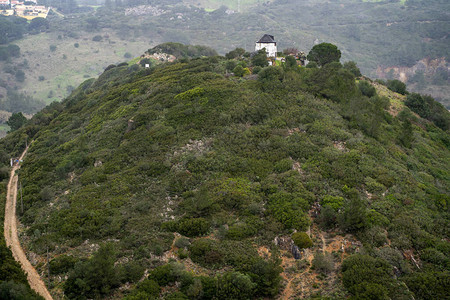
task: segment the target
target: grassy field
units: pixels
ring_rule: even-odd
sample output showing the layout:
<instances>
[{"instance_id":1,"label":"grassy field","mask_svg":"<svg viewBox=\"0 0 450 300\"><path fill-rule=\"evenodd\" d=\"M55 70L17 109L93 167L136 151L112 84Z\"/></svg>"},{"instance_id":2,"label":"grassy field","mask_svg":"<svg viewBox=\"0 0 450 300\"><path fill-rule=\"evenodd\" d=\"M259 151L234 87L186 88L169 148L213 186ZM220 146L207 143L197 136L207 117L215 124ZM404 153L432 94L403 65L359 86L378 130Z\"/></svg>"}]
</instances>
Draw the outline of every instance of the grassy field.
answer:
<instances>
[{"instance_id":1,"label":"grassy field","mask_svg":"<svg viewBox=\"0 0 450 300\"><path fill-rule=\"evenodd\" d=\"M26 80L19 90L47 103L60 100L67 96L72 87L76 87L87 78L96 77L110 64L118 63L129 60L124 58L124 54L128 52L134 57L141 55L153 45L143 39L139 40L127 41L121 40L113 33L104 31L99 33L91 34L86 34L81 38L64 38L60 39L54 34L43 33L38 35L29 36L17 42L22 51L22 57L18 60L27 60L29 68L25 69ZM101 42L96 42L92 41L92 37L99 34L105 37ZM50 45L55 45L56 49L54 52L50 51ZM43 76L45 80L39 80L40 77ZM77 42L79 47L74 47Z\"/></svg>"}]
</instances>

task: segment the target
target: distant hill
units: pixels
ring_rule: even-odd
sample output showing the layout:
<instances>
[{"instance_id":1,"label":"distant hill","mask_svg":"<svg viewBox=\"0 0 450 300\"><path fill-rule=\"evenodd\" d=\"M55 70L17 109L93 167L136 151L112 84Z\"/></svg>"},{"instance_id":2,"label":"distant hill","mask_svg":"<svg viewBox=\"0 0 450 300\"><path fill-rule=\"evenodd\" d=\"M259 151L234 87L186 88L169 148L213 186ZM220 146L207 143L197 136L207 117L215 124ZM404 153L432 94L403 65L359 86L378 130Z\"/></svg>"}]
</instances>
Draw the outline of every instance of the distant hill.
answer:
<instances>
[{"instance_id":1,"label":"distant hill","mask_svg":"<svg viewBox=\"0 0 450 300\"><path fill-rule=\"evenodd\" d=\"M60 103L54 103L39 112L23 127L0 141L3 165L24 148L25 139L33 141L19 174L23 187L24 213L19 217L24 229L23 243L36 257L40 271L49 270L50 292L68 297L145 299L161 297L165 299L249 299L287 297L303 297L401 299L444 299L449 291L449 253L448 230L450 141L448 131L449 113L431 99L415 94L405 96L393 92L383 85L366 78L355 78L355 68L335 62L319 68L298 67L289 59L281 66L260 68L261 60L240 57L228 60L218 55L205 58L183 59L149 68L132 65L111 66L98 78L85 81ZM44 261L49 249L49 265Z\"/></svg>"}]
</instances>

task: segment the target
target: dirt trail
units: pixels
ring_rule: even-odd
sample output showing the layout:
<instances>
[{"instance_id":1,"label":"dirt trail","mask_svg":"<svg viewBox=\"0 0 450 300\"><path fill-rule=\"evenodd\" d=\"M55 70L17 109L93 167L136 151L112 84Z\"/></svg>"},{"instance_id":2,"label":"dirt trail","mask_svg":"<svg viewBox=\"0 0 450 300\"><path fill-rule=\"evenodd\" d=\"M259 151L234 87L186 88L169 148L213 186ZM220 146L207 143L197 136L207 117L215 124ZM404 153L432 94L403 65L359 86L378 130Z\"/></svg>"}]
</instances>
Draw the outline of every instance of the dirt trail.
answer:
<instances>
[{"instance_id":1,"label":"dirt trail","mask_svg":"<svg viewBox=\"0 0 450 300\"><path fill-rule=\"evenodd\" d=\"M10 178L7 189L7 197L5 210L4 233L7 246L11 248L12 253L16 261L20 263L22 268L27 274L28 281L32 289L47 300L53 299L48 291L44 283L37 272L28 260L24 251L21 247L18 237L17 229L16 210L18 177L14 172L20 168L20 165L14 165L10 174ZM22 160L28 150L28 146L19 159Z\"/></svg>"}]
</instances>

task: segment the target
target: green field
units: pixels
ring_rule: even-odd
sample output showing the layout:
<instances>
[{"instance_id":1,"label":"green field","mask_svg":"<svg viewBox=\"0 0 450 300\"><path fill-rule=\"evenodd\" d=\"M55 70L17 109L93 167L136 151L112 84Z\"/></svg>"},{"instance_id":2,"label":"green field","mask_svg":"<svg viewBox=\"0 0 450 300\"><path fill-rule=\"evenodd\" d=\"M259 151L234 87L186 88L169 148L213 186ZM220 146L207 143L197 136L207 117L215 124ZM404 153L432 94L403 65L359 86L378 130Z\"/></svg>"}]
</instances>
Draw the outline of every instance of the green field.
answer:
<instances>
[{"instance_id":1,"label":"green field","mask_svg":"<svg viewBox=\"0 0 450 300\"><path fill-rule=\"evenodd\" d=\"M61 100L69 94L71 87L75 87L88 78L97 77L108 65L123 62L129 59L123 58L126 51L134 57L139 56L149 49L152 45L143 38L139 40L127 41L121 40L112 32L102 31L104 32L88 33L81 38L74 38L64 37L59 39L56 33L44 33L37 35L31 35L15 43L22 49L22 57L16 60L19 62L27 60L28 68L24 69L26 79L23 85L18 90L48 103ZM110 36L99 42L95 42L91 40L94 35ZM56 51L50 52L50 45L56 45ZM0 68L4 67L5 63L0 63ZM78 48L74 47L75 42L79 44ZM44 77L43 81L38 80L40 76Z\"/></svg>"}]
</instances>

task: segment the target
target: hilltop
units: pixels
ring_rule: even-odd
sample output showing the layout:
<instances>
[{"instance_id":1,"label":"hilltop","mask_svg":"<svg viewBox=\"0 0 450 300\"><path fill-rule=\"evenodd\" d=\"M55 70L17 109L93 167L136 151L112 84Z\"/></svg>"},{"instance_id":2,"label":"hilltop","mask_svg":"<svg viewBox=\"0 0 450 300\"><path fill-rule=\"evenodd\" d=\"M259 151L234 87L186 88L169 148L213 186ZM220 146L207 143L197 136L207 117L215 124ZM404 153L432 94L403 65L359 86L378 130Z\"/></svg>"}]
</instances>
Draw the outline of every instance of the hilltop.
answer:
<instances>
[{"instance_id":1,"label":"hilltop","mask_svg":"<svg viewBox=\"0 0 450 300\"><path fill-rule=\"evenodd\" d=\"M191 299L306 298L341 299L347 296L404 299L444 298L448 295L449 265L448 218L450 141L448 131L449 113L432 99L417 94L403 95L395 93L381 83L357 75L354 65L332 62L320 67L299 67L288 58L283 66L263 67L268 61L240 56L234 59L213 56L193 59L186 58L148 68L137 65L112 65L98 78L85 81L60 103L53 103L38 113L24 126L1 140L3 165L23 150L26 140L33 140L19 174L23 187L22 241L42 274L53 294L71 298L82 297Z\"/></svg>"},{"instance_id":2,"label":"hilltop","mask_svg":"<svg viewBox=\"0 0 450 300\"><path fill-rule=\"evenodd\" d=\"M329 41L339 46L343 54L343 59L356 61L364 75L374 78L406 80L410 90L431 95L449 108L449 78L448 74L449 32L448 12L450 8L448 1L434 0L378 1L341 0L337 1L286 0L270 1L242 0L225 1L221 0L184 1L164 0L102 1L46 0L45 4L54 8L47 19L28 23L26 19L0 16L0 30L9 34L0 35L0 109L12 112L35 113L46 104L64 99L75 87L88 78L98 77L110 63L117 64L141 55L143 50L165 42L176 42L206 45L215 49L222 55L238 46L250 52L254 47L254 43L263 33L270 33L276 37L279 49L295 48L306 53L316 42ZM21 34L13 33L8 29L21 27ZM16 50L12 51L7 47L15 45ZM104 6L97 5L104 2Z\"/></svg>"}]
</instances>

